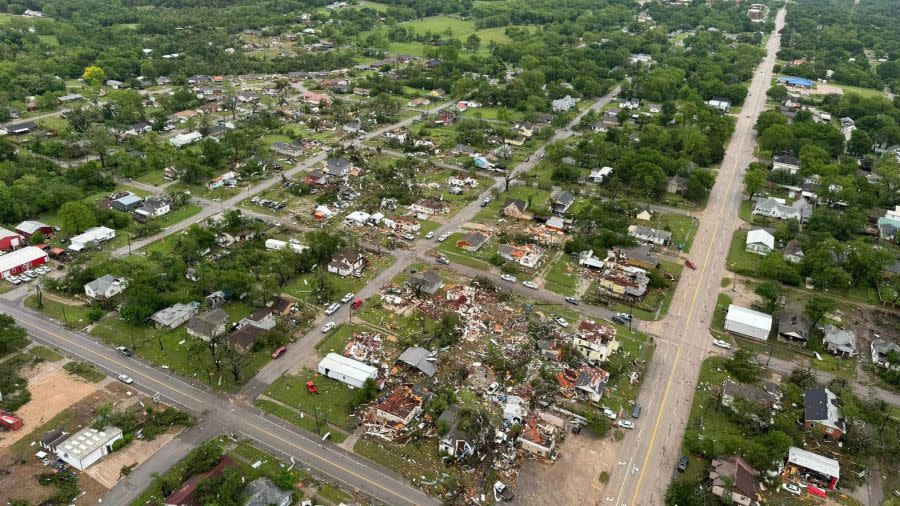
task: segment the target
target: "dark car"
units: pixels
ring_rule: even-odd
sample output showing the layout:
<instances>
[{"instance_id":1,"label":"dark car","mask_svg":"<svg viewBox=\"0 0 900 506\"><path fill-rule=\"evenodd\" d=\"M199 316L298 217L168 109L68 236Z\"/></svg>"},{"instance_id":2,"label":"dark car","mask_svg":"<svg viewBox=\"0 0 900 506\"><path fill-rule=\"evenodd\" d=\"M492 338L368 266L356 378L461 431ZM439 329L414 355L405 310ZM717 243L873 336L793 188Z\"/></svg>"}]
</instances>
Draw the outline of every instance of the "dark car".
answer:
<instances>
[{"instance_id":1,"label":"dark car","mask_svg":"<svg viewBox=\"0 0 900 506\"><path fill-rule=\"evenodd\" d=\"M134 353L132 351L125 347L118 347L117 346L116 351L122 355L127 357L131 357Z\"/></svg>"},{"instance_id":2,"label":"dark car","mask_svg":"<svg viewBox=\"0 0 900 506\"><path fill-rule=\"evenodd\" d=\"M685 472L688 466L689 462L689 458L686 456L682 456L679 460L678 462L677 469L679 472Z\"/></svg>"},{"instance_id":3,"label":"dark car","mask_svg":"<svg viewBox=\"0 0 900 506\"><path fill-rule=\"evenodd\" d=\"M571 431L574 434L579 434L581 431L581 425L577 424L576 424L572 426Z\"/></svg>"},{"instance_id":4,"label":"dark car","mask_svg":"<svg viewBox=\"0 0 900 506\"><path fill-rule=\"evenodd\" d=\"M636 404L633 409L631 415L634 418L639 418L641 411L642 407L641 404Z\"/></svg>"}]
</instances>

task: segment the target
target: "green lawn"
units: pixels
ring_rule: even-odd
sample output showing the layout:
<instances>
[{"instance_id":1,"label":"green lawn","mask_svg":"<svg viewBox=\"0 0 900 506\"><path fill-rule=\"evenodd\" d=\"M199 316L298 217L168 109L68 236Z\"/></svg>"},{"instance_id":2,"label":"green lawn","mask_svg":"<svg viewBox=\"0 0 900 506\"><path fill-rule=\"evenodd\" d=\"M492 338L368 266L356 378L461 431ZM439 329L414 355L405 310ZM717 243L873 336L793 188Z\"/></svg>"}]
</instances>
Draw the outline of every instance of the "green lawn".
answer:
<instances>
[{"instance_id":1,"label":"green lawn","mask_svg":"<svg viewBox=\"0 0 900 506\"><path fill-rule=\"evenodd\" d=\"M490 243L485 244L479 251L474 253L461 249L457 247L457 241L465 234L461 233L454 233L438 246L437 250L442 253L452 262L487 271L491 269L492 265L487 260L486 254L493 250Z\"/></svg>"},{"instance_id":2,"label":"green lawn","mask_svg":"<svg viewBox=\"0 0 900 506\"><path fill-rule=\"evenodd\" d=\"M671 231L672 235L672 244L676 246L683 245L683 251L689 252L698 227L698 221L691 217L679 214L672 214L655 212L651 220L647 221L633 220L634 224L651 227L657 229Z\"/></svg>"},{"instance_id":3,"label":"green lawn","mask_svg":"<svg viewBox=\"0 0 900 506\"><path fill-rule=\"evenodd\" d=\"M567 296L574 296L581 279L581 268L578 264L577 260L567 255L563 254L552 263L544 276L544 288L557 293ZM567 266L571 271L567 272Z\"/></svg>"},{"instance_id":4,"label":"green lawn","mask_svg":"<svg viewBox=\"0 0 900 506\"><path fill-rule=\"evenodd\" d=\"M360 279L352 276L343 277L327 272L323 274L333 291L332 300L338 300L346 293L356 293L380 272L394 263L395 257L388 255L377 256L369 255L370 264L366 269ZM314 285L314 278L317 274L310 273L302 275L283 287L283 291L295 297L299 301L318 306L322 306L315 299L312 293Z\"/></svg>"},{"instance_id":5,"label":"green lawn","mask_svg":"<svg viewBox=\"0 0 900 506\"><path fill-rule=\"evenodd\" d=\"M746 246L747 230L737 230L734 234L731 242L727 259L727 268L733 272L751 276L755 273L758 266L764 257L746 251Z\"/></svg>"},{"instance_id":6,"label":"green lawn","mask_svg":"<svg viewBox=\"0 0 900 506\"><path fill-rule=\"evenodd\" d=\"M34 346L27 351L27 353L42 360L50 362L54 362L63 359L63 355L52 349L42 346Z\"/></svg>"},{"instance_id":7,"label":"green lawn","mask_svg":"<svg viewBox=\"0 0 900 506\"><path fill-rule=\"evenodd\" d=\"M90 383L95 383L103 380L106 376L105 374L99 371L88 362L73 361L65 364L63 368L70 374L80 377Z\"/></svg>"},{"instance_id":8,"label":"green lawn","mask_svg":"<svg viewBox=\"0 0 900 506\"><path fill-rule=\"evenodd\" d=\"M144 183L151 184L159 186L171 181L164 177L164 172L161 170L154 170L156 171L151 171L137 178L136 181Z\"/></svg>"},{"instance_id":9,"label":"green lawn","mask_svg":"<svg viewBox=\"0 0 900 506\"><path fill-rule=\"evenodd\" d=\"M356 390L350 388L345 384L335 380L318 375L314 370L303 370L296 375L286 375L279 378L270 386L265 395L295 409L305 412L304 419L309 419L313 424L313 430L315 430L315 420L313 414L317 410L320 422L326 420L340 430L346 430L349 417L353 414L351 403L355 396ZM305 385L310 380L314 381L318 391L317 395L309 393Z\"/></svg>"},{"instance_id":10,"label":"green lawn","mask_svg":"<svg viewBox=\"0 0 900 506\"><path fill-rule=\"evenodd\" d=\"M43 308L38 308L38 303L36 294L26 298L24 302L27 307L40 311L63 323L67 326L74 328L82 328L86 326L90 323L88 316L90 309L88 306L75 306L58 302L45 297L43 299Z\"/></svg>"},{"instance_id":11,"label":"green lawn","mask_svg":"<svg viewBox=\"0 0 900 506\"><path fill-rule=\"evenodd\" d=\"M195 204L188 204L177 210L155 219L151 222L160 225L160 227L165 228L173 225L193 216L202 211L202 206Z\"/></svg>"},{"instance_id":12,"label":"green lawn","mask_svg":"<svg viewBox=\"0 0 900 506\"><path fill-rule=\"evenodd\" d=\"M435 328L436 322L427 318L420 312L416 310L406 315L395 314L382 307L380 301L380 296L376 296L369 299L358 314L361 319L371 324L388 330L402 337L414 337ZM396 284L403 284L396 281L400 276L391 281Z\"/></svg>"},{"instance_id":13,"label":"green lawn","mask_svg":"<svg viewBox=\"0 0 900 506\"><path fill-rule=\"evenodd\" d=\"M388 468L404 476L415 483L419 481L432 482L446 470L438 453L438 446L434 439L427 438L401 445L382 441L375 442L364 439L359 439L353 448L354 452Z\"/></svg>"},{"instance_id":14,"label":"green lawn","mask_svg":"<svg viewBox=\"0 0 900 506\"><path fill-rule=\"evenodd\" d=\"M886 98L882 90L873 89L847 85L834 84L843 90L845 94L851 94L849 93L860 95L866 98L878 97L881 98Z\"/></svg>"},{"instance_id":15,"label":"green lawn","mask_svg":"<svg viewBox=\"0 0 900 506\"><path fill-rule=\"evenodd\" d=\"M345 347L354 332L361 332L367 330L363 327L355 324L342 324L333 329L328 336L320 341L315 347L319 354L323 356L332 352L342 354Z\"/></svg>"},{"instance_id":16,"label":"green lawn","mask_svg":"<svg viewBox=\"0 0 900 506\"><path fill-rule=\"evenodd\" d=\"M198 339L188 335L184 326L174 330L159 329L145 325L137 326L127 323L114 313L100 321L90 332L112 346L128 346L139 356L159 366L166 367L174 373L201 382L206 382L215 389L228 392L235 391L271 360L271 348L250 353L237 381L233 377L226 369L216 371L207 345ZM252 308L240 303L227 303L223 308L230 314L229 322L235 322L250 314Z\"/></svg>"}]
</instances>

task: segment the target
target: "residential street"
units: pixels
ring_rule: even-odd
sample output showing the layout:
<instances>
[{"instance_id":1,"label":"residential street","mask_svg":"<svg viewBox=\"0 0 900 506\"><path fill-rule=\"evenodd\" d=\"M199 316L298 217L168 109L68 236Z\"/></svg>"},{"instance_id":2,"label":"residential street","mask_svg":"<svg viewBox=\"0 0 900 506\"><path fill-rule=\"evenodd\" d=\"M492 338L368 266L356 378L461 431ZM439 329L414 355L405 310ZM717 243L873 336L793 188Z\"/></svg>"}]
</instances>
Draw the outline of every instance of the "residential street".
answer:
<instances>
[{"instance_id":1,"label":"residential street","mask_svg":"<svg viewBox=\"0 0 900 506\"><path fill-rule=\"evenodd\" d=\"M675 471L676 462L681 455L681 444L698 378L700 365L713 349L709 329L732 235L739 223L738 212L743 193L742 173L754 158L755 136L753 127L760 112L765 108L766 96L780 43L779 31L784 25L785 10L781 8L776 19L776 31L767 42L767 54L755 74L710 196L708 206L699 216L700 223L691 257L698 266L697 270L685 270L679 283L667 317L657 322L645 322L643 330L670 340L674 345L659 345L645 374L644 382L638 401L643 405L643 416L636 422L637 430L627 431L616 463L611 470L603 501L619 505L641 505L662 504L666 489Z\"/></svg>"}]
</instances>

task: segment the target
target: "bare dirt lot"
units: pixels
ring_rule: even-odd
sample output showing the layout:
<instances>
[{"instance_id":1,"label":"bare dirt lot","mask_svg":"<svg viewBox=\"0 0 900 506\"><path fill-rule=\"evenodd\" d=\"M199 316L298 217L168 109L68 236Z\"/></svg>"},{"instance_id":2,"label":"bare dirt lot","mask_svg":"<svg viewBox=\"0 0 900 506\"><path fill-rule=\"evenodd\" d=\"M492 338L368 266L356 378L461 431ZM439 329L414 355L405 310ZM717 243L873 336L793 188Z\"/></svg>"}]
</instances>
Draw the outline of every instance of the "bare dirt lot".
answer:
<instances>
[{"instance_id":1,"label":"bare dirt lot","mask_svg":"<svg viewBox=\"0 0 900 506\"><path fill-rule=\"evenodd\" d=\"M24 422L24 426L20 431L0 433L0 448L4 448L29 435L32 431L57 415L71 405L96 392L99 386L76 379L62 369L63 361L49 363L45 361L31 368L26 366L20 373L28 380L28 388L31 393L31 400L20 408L16 413Z\"/></svg>"},{"instance_id":2,"label":"bare dirt lot","mask_svg":"<svg viewBox=\"0 0 900 506\"><path fill-rule=\"evenodd\" d=\"M568 434L564 443L560 449L560 458L552 464L545 464L530 460L526 462L516 479L514 504L538 504L585 505L598 503L606 485L598 480L602 471L609 472L615 463L616 444L609 438L599 440L583 432L578 435Z\"/></svg>"}]
</instances>

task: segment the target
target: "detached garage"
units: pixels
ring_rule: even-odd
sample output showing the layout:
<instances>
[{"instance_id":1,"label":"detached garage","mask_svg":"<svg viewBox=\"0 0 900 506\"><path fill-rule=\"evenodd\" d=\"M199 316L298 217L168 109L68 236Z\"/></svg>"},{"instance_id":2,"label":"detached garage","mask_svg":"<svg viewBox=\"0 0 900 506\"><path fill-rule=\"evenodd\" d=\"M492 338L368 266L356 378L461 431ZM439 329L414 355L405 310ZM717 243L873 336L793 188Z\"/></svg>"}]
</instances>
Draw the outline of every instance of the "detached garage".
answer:
<instances>
[{"instance_id":1,"label":"detached garage","mask_svg":"<svg viewBox=\"0 0 900 506\"><path fill-rule=\"evenodd\" d=\"M741 336L747 337L763 341L767 340L772 327L772 317L767 314L731 304L728 308L724 326L725 330Z\"/></svg>"},{"instance_id":2,"label":"detached garage","mask_svg":"<svg viewBox=\"0 0 900 506\"><path fill-rule=\"evenodd\" d=\"M48 260L48 256L46 252L39 248L34 246L29 246L0 256L0 279L6 279L9 275L14 275L40 265L45 264Z\"/></svg>"},{"instance_id":3,"label":"detached garage","mask_svg":"<svg viewBox=\"0 0 900 506\"><path fill-rule=\"evenodd\" d=\"M377 369L364 363L355 360L335 353L330 353L318 364L318 373L346 384L352 387L361 388L367 379L377 379Z\"/></svg>"}]
</instances>

